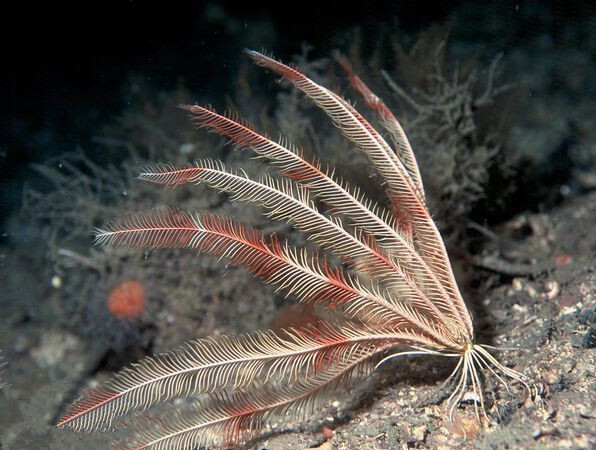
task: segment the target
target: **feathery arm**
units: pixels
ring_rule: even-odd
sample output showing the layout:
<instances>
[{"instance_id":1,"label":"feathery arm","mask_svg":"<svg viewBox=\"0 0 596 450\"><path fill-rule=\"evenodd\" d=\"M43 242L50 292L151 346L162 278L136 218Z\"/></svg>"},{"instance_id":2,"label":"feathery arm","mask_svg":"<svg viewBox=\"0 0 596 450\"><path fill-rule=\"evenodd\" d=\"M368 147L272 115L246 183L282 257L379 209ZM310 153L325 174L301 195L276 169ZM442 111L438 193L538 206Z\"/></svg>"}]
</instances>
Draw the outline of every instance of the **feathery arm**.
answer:
<instances>
[{"instance_id":1,"label":"feathery arm","mask_svg":"<svg viewBox=\"0 0 596 450\"><path fill-rule=\"evenodd\" d=\"M232 393L222 392L210 396L209 400L197 402L194 408L185 413L180 413L172 418L165 416L160 420L152 420L153 427L139 428L134 444L139 448L170 449L183 449L218 444L225 447L240 443L245 443L257 437L264 424L272 419L289 415L304 418L309 417L338 385L349 383L351 379L363 376L371 372L374 367L370 357L389 346L378 346L364 346L347 353L331 367L307 379L302 379L291 385L279 384L275 386L267 385L256 385L246 390L236 391Z\"/></svg>"},{"instance_id":2,"label":"feathery arm","mask_svg":"<svg viewBox=\"0 0 596 450\"><path fill-rule=\"evenodd\" d=\"M390 276L390 290L396 297L420 298L419 294L412 294L412 285L417 287L429 298L433 305L423 301L428 309L438 313L433 304L455 320L460 316L450 300L450 295L436 276L429 265L414 248L411 242L412 237L398 231L399 227L393 218L372 202L352 193L323 171L317 162L311 163L305 161L297 151L275 142L255 131L252 127L233 118L218 114L209 108L194 105L181 107L192 113L195 120L201 127L205 127L228 137L240 147L249 147L259 155L271 161L282 170L282 174L297 181L306 189L312 191L332 207L333 211L349 218L357 231L362 229L367 235L367 239L361 239L369 244L369 248L379 248L389 253L392 257L388 263L375 257L365 259L359 266L380 277ZM173 187L179 184L197 181L197 170L191 167L178 169L170 166L159 166L140 175L140 178ZM370 255L369 249L362 253L362 242L355 245L340 247L345 257L347 249L351 252L351 260L355 255L362 259L365 253ZM395 272L401 272L403 276L411 281L409 290L405 289L402 282L395 283ZM326 238L318 241L324 244L331 241L328 234ZM390 261L399 261L398 267ZM411 224L407 224L411 234ZM299 218L300 213L293 216ZM347 239L354 240L350 235Z\"/></svg>"},{"instance_id":3,"label":"feathery arm","mask_svg":"<svg viewBox=\"0 0 596 450\"><path fill-rule=\"evenodd\" d=\"M425 344L421 337L407 332L399 333L389 330L374 330L368 327L353 324L333 325L321 322L307 327L204 339L188 342L175 351L150 357L121 371L103 386L93 390L73 405L69 411L59 422L58 426L68 425L76 429L92 430L110 428L113 420L135 409L146 409L152 406L175 398L230 389L236 390L247 387L257 380L261 383L282 379L289 384L312 377L361 348L409 343Z\"/></svg>"},{"instance_id":4,"label":"feathery arm","mask_svg":"<svg viewBox=\"0 0 596 450\"><path fill-rule=\"evenodd\" d=\"M446 294L440 290L440 285L418 255L410 249L403 240L397 240L403 245L404 253L399 259L389 257L376 244L374 240L359 238L346 231L339 220L332 220L320 213L308 198L308 192L303 188L297 187L289 181L279 182L266 176L261 183L240 175L226 171L222 163L209 160L204 160L186 168L177 169L166 165L149 168L139 175L141 179L169 186L192 182L206 182L211 186L226 192L233 193L233 199L256 202L268 208L270 217L280 220L290 220L301 230L310 234L311 238L342 257L349 262L357 262L357 268L382 280L387 284L391 295L390 303L400 307L402 315L419 324L424 320L417 309L430 312L437 325L443 321L440 307L449 311L450 304L445 302ZM407 261L401 263L395 261Z\"/></svg>"},{"instance_id":5,"label":"feathery arm","mask_svg":"<svg viewBox=\"0 0 596 450\"><path fill-rule=\"evenodd\" d=\"M210 214L201 215L170 209L152 213L132 214L97 231L96 242L101 245L112 245L163 248L183 247L196 248L203 252L231 260L232 264L244 266L267 283L271 284L302 301L313 304L324 303L330 309L340 307L346 316L360 320L364 316L369 321L391 324L398 329L404 326L423 331L443 345L449 347L455 342L445 337L427 317L407 304L392 303L383 292L375 288L367 288L356 279L339 268L334 268L303 250L291 249L283 245L274 234L268 240L256 230L226 218Z\"/></svg>"},{"instance_id":6,"label":"feathery arm","mask_svg":"<svg viewBox=\"0 0 596 450\"><path fill-rule=\"evenodd\" d=\"M367 105L377 113L383 126L389 133L397 149L398 156L406 169L419 193L422 199L425 197L423 184L414 153L407 137L401 125L393 113L386 105L383 100L373 93L368 87L353 71L351 65L347 59L340 54L336 58L347 74L351 84L363 97Z\"/></svg>"},{"instance_id":7,"label":"feathery arm","mask_svg":"<svg viewBox=\"0 0 596 450\"><path fill-rule=\"evenodd\" d=\"M345 136L356 144L367 156L386 182L390 197L398 205L411 216L410 221L415 232L417 248L434 273L448 295L446 299L454 315L465 324L470 339L473 335L472 321L455 281L448 256L443 242L438 230L429 213L424 201L418 192L408 172L386 142L362 116L342 98L311 80L299 71L259 52L247 50L248 55L258 64L272 70L292 83L295 87L303 92L328 115Z\"/></svg>"}]
</instances>

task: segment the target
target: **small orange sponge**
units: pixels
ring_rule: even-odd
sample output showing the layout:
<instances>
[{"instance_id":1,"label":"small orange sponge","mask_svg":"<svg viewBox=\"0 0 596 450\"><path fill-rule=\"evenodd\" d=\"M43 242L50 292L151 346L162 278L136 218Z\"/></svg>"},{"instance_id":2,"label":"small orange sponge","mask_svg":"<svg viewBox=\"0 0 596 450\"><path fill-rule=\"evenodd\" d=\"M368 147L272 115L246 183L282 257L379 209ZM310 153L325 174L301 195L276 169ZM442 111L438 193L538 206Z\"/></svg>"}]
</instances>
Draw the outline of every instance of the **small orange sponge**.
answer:
<instances>
[{"instance_id":1,"label":"small orange sponge","mask_svg":"<svg viewBox=\"0 0 596 450\"><path fill-rule=\"evenodd\" d=\"M143 311L145 298L145 294L144 289L141 283L137 281L126 281L118 284L111 292L108 299L108 308L113 316L123 318L131 318L140 316Z\"/></svg>"}]
</instances>

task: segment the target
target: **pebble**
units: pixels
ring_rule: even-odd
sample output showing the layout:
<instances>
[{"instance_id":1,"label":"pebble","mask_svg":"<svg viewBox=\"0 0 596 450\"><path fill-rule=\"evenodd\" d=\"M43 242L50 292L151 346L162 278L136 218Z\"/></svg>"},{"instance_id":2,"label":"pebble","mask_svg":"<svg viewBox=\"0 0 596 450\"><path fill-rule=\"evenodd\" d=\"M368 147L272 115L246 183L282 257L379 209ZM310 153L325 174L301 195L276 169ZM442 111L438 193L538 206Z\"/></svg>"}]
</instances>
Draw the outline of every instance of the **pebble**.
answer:
<instances>
[{"instance_id":1,"label":"pebble","mask_svg":"<svg viewBox=\"0 0 596 450\"><path fill-rule=\"evenodd\" d=\"M51 331L42 335L41 341L38 346L34 347L31 351L31 355L33 359L40 368L46 368L53 367L63 363L67 354L72 353L79 347L80 343L79 339L75 336L67 333L55 331Z\"/></svg>"}]
</instances>

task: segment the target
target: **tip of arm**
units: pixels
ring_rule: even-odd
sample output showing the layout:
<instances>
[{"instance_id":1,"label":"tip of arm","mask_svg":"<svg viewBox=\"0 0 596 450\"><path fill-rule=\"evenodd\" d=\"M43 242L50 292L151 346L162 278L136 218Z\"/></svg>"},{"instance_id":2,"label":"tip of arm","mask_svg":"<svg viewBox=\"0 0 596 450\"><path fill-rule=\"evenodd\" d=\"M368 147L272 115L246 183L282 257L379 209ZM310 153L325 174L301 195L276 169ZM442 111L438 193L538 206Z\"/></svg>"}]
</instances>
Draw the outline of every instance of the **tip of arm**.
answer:
<instances>
[{"instance_id":1,"label":"tip of arm","mask_svg":"<svg viewBox=\"0 0 596 450\"><path fill-rule=\"evenodd\" d=\"M180 104L177 105L178 108L188 112L192 112L196 105Z\"/></svg>"}]
</instances>

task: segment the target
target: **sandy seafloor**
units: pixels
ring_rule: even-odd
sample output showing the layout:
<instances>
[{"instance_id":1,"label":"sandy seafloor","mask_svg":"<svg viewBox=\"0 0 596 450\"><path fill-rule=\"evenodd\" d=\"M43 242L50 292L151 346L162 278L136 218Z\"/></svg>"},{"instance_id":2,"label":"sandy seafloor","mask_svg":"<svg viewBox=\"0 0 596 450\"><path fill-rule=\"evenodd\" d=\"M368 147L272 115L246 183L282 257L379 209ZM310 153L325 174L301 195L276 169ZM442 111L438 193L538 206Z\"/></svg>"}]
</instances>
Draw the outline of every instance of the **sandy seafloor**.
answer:
<instances>
[{"instance_id":1,"label":"sandy seafloor","mask_svg":"<svg viewBox=\"0 0 596 450\"><path fill-rule=\"evenodd\" d=\"M484 238L472 246L456 241L449 244L460 285L474 317L478 341L514 350L503 351L499 359L534 380L538 395L531 399L521 386L512 384L509 392L492 378L486 379L491 426L477 427L470 403L457 409L454 423L447 420L439 385L453 368L448 361L412 357L387 364L348 392L339 392L310 424L290 426L282 420L273 423L275 432L250 445L254 448L281 449L511 448L593 448L596 444L595 344L596 298L596 170L596 36L596 9L576 5L560 12L557 1L516 14L515 5L497 2L483 12L493 16L489 29L468 31L465 23L479 11L463 1L435 21L452 25L450 45L456 48L477 44L486 61L501 51L501 79L521 87L515 122L508 125L502 146L525 156L538 173L532 183L518 180L520 186L537 190L534 196L519 191L519 199L532 199L502 214L502 220L483 224ZM31 167L64 152L82 152L54 122L27 145L29 160L13 159L23 166L10 172L0 250L0 350L4 363L0 372L0 449L80 449L109 448L112 433L78 433L53 426L68 405L83 390L107 379L110 373L152 352L166 351L188 339L268 328L280 320L281 297L243 270L212 258L176 251L123 251L101 256L93 249L88 230L73 230L74 237L64 237L64 226L84 223L89 217L66 219L72 197L65 195L63 205L43 209L63 216L39 217L18 200L28 188L51 194L51 185L39 183L40 174ZM196 152L199 159L204 153L204 140L193 145L193 131L175 106L180 100L171 85L163 92L150 81L146 98L131 96L133 102L101 117L107 134L125 145L127 139L141 147L155 143L150 155ZM173 192L144 187L135 194L143 206L175 204L234 215L250 223L288 234L293 243L304 243L304 238L286 227L263 222L257 209L243 204L229 205L226 199L206 190ZM250 43L277 50L270 36L283 35L283 30L258 34L275 16L246 19L247 31L236 31L244 11L222 8L224 16L193 10L204 17L198 26L228 21L237 25L221 28L237 45L229 45L241 57L244 33L254 33ZM109 317L103 302L115 284L128 278L144 281L148 304L141 318L129 322ZM104 214L122 212L128 203L122 197L110 206L83 209L95 219ZM208 156L226 156L231 164L243 162L214 140ZM200 98L210 103L208 91L194 92L191 86L180 95L183 100ZM404 36L414 37L436 20L431 16L414 29L405 27ZM138 170L140 157L121 158L130 174ZM2 142L3 152L17 152L21 137ZM315 41L324 53L330 44L318 35ZM96 157L100 143L84 151ZM136 182L130 177L121 181L125 189ZM85 174L92 181L97 175L87 167ZM274 117L275 102L264 114ZM127 97L125 88L110 95ZM27 115L17 115L15 121L27 122ZM172 113L154 109L165 104ZM46 197L60 203L60 194ZM289 61L293 53L277 55ZM230 89L242 92L235 81ZM273 82L267 93L278 89ZM508 10L507 19L497 16Z\"/></svg>"}]
</instances>

